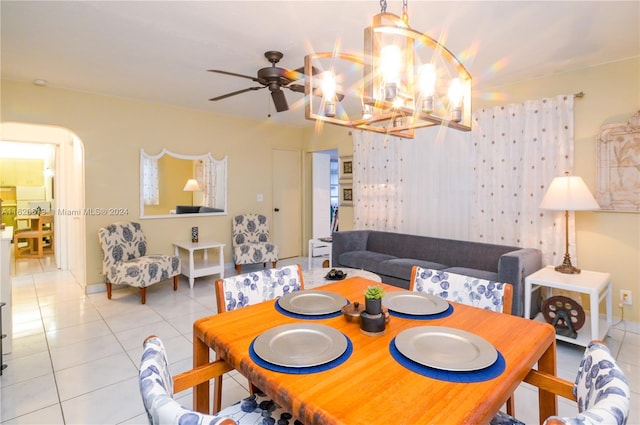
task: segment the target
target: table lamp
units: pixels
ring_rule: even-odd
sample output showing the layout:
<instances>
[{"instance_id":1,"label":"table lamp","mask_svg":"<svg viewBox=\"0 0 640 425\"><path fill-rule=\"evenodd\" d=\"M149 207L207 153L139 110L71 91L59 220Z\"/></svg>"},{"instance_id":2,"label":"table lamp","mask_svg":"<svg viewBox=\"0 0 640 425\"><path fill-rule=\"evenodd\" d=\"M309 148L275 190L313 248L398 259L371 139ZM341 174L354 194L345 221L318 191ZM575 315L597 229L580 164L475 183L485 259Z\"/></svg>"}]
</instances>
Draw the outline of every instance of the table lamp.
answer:
<instances>
[{"instance_id":1,"label":"table lamp","mask_svg":"<svg viewBox=\"0 0 640 425\"><path fill-rule=\"evenodd\" d=\"M193 192L200 191L201 189L199 184L197 180L195 179L188 179L183 189L183 191ZM194 204L193 199L193 194L192 192L192 196L191 205L193 205Z\"/></svg>"},{"instance_id":2,"label":"table lamp","mask_svg":"<svg viewBox=\"0 0 640 425\"><path fill-rule=\"evenodd\" d=\"M572 266L569 251L569 234L568 227L569 211L588 210L598 210L599 206L583 180L577 176L570 176L568 172L563 176L554 178L540 205L540 209L551 210L565 210L565 252L563 264L555 267L555 271L568 274L576 274L580 273L580 269Z\"/></svg>"}]
</instances>

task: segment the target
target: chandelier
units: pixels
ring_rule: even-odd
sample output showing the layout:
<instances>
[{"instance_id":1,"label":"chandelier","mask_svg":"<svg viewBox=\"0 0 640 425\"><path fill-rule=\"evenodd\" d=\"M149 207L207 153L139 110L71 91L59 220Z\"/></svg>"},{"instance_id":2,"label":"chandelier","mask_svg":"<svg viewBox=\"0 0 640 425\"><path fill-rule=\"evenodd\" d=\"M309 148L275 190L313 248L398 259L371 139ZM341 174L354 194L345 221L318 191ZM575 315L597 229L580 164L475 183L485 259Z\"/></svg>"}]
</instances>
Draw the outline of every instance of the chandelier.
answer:
<instances>
[{"instance_id":1,"label":"chandelier","mask_svg":"<svg viewBox=\"0 0 640 425\"><path fill-rule=\"evenodd\" d=\"M414 138L414 129L436 125L442 125L464 131L471 131L471 76L458 59L440 42L409 27L407 0L403 0L403 10L402 17L386 12L386 0L380 0L381 12L373 17L372 25L364 29L364 49L363 56L341 52L336 48L331 52L319 52L307 55L304 63L306 104L305 116L319 125L323 122L358 129L388 134L405 138Z\"/></svg>"}]
</instances>

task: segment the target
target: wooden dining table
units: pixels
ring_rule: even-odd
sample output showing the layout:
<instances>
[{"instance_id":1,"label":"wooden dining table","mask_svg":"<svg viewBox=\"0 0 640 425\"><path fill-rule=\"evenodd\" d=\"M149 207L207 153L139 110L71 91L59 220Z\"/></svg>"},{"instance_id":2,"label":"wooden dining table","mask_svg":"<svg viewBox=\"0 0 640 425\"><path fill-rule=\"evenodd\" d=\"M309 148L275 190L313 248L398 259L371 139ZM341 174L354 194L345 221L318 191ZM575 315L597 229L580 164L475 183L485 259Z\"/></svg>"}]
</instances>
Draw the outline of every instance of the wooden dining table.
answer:
<instances>
[{"instance_id":1,"label":"wooden dining table","mask_svg":"<svg viewBox=\"0 0 640 425\"><path fill-rule=\"evenodd\" d=\"M230 365L306 425L357 424L486 424L501 408L533 367L556 376L556 342L554 328L547 324L451 302L454 312L446 317L430 320L408 319L392 316L382 336L365 336L356 320L349 322L342 316L312 320L293 318L278 311L272 300L197 320L194 324L194 368L210 362L210 348ZM389 348L393 338L402 331L417 326L441 326L459 329L484 338L505 358L504 371L496 377L481 382L459 383L427 377L409 370L393 358ZM316 373L300 374L277 372L259 366L250 357L250 345L257 336L277 326L301 322L318 323L337 329L350 339L354 350L346 361L332 369ZM363 293L367 286L378 283L359 277L353 277L314 289L339 293L352 302L363 301ZM539 390L539 407L541 421L557 412L557 400L554 394ZM209 384L205 383L194 388L194 410L209 413ZM404 290L387 284L380 284L388 292Z\"/></svg>"}]
</instances>

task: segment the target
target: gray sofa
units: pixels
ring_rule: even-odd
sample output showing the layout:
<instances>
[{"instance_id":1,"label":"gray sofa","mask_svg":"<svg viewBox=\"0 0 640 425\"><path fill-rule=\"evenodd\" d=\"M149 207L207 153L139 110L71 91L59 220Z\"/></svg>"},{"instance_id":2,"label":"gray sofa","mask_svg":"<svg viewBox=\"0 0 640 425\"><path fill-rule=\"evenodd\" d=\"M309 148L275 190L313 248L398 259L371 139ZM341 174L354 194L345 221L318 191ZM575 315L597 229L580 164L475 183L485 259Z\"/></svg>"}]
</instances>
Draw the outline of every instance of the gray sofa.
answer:
<instances>
[{"instance_id":1,"label":"gray sofa","mask_svg":"<svg viewBox=\"0 0 640 425\"><path fill-rule=\"evenodd\" d=\"M524 305L524 277L542 268L541 251L537 249L498 245L377 231L343 231L332 233L332 267L347 267L367 270L379 275L384 283L408 289L413 265L500 282L513 284L513 299L512 314L523 317ZM537 310L532 304L532 311Z\"/></svg>"}]
</instances>

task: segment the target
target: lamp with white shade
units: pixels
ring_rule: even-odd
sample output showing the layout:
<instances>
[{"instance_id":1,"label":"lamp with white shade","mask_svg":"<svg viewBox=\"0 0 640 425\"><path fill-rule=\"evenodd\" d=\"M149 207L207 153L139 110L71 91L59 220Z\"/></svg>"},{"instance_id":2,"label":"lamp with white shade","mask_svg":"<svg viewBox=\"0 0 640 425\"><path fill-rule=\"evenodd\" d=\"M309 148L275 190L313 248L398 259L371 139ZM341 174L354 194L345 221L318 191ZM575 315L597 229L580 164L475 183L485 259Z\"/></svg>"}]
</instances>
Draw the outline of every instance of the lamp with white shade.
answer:
<instances>
[{"instance_id":1,"label":"lamp with white shade","mask_svg":"<svg viewBox=\"0 0 640 425\"><path fill-rule=\"evenodd\" d=\"M196 179L188 179L183 189L183 191L192 192L194 192L201 191L201 187ZM194 204L193 197L193 193L192 194L192 198L191 202L192 206Z\"/></svg>"},{"instance_id":2,"label":"lamp with white shade","mask_svg":"<svg viewBox=\"0 0 640 425\"><path fill-rule=\"evenodd\" d=\"M565 252L563 264L555 267L555 271L568 274L576 274L580 273L580 269L572 266L569 251L569 233L568 229L569 211L573 211L596 210L600 208L590 191L582 179L577 176L570 176L568 172L563 176L554 178L540 205L540 209L551 210L565 210Z\"/></svg>"}]
</instances>

